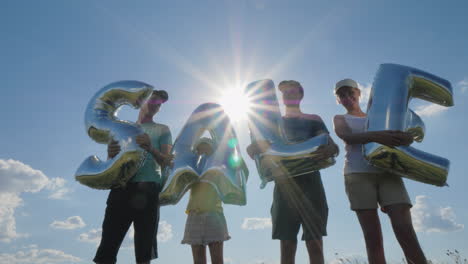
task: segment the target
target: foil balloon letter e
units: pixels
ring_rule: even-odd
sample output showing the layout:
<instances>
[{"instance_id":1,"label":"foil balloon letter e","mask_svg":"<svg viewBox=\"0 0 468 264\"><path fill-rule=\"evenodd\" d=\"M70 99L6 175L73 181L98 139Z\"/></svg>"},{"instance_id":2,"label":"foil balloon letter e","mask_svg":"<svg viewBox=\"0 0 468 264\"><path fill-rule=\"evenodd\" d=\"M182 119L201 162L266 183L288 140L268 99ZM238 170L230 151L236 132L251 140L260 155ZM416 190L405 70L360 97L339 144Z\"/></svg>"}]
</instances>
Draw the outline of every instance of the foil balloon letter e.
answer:
<instances>
[{"instance_id":1,"label":"foil balloon letter e","mask_svg":"<svg viewBox=\"0 0 468 264\"><path fill-rule=\"evenodd\" d=\"M444 106L453 106L453 100L452 87L449 81L415 68L394 64L382 64L375 77L369 101L367 112L367 131L396 130L407 131L413 134L414 140L419 142L423 140L425 130L424 123L418 115L407 107L412 98L417 98ZM425 183L441 186L446 185L449 166L449 160L408 146L401 146L393 148L373 142L363 145L364 155L370 163L377 167L387 170L401 176Z\"/></svg>"},{"instance_id":2,"label":"foil balloon letter e","mask_svg":"<svg viewBox=\"0 0 468 264\"><path fill-rule=\"evenodd\" d=\"M96 156L90 156L81 164L75 174L75 179L86 186L97 189L109 189L115 187L124 186L129 179L136 173L146 156L145 151L138 146L135 141L135 136L144 133L136 124L126 121L119 120L116 116L116 112L118 108L124 105L130 105L135 108L139 108L146 98L150 96L153 89L151 85L136 81L119 81L105 86L94 95L88 104L85 113L85 126L87 134L96 142L102 144L107 144L112 140L118 141L121 148L120 153L113 158L106 161L102 161Z\"/></svg>"},{"instance_id":3,"label":"foil balloon letter e","mask_svg":"<svg viewBox=\"0 0 468 264\"><path fill-rule=\"evenodd\" d=\"M336 163L334 158L337 154L337 152L323 160L318 160L316 154L319 147L328 145L329 139L329 134L322 134L301 142L290 142L285 135L282 123L282 119L273 81L269 80L261 80L248 84L245 90L245 94L249 97L251 108L249 112L248 122L252 144L258 141L266 141L270 143L270 148L265 152L255 156L256 166L262 182L261 189L269 182L277 178L293 177L305 174L331 166Z\"/></svg>"},{"instance_id":4,"label":"foil balloon letter e","mask_svg":"<svg viewBox=\"0 0 468 264\"><path fill-rule=\"evenodd\" d=\"M196 108L182 129L175 142L172 149L172 153L175 156L172 168L166 168L163 174L164 178L164 185L159 197L161 205L176 204L189 189L192 184L199 182L209 183L214 187L222 201L227 204L246 205L246 195L245 191L248 174L247 168L240 154L237 137L228 117L225 113L220 105L212 103L205 103ZM209 132L214 142L214 153L206 157L206 162L201 163L200 158L195 152L193 148L197 141L205 131Z\"/></svg>"}]
</instances>

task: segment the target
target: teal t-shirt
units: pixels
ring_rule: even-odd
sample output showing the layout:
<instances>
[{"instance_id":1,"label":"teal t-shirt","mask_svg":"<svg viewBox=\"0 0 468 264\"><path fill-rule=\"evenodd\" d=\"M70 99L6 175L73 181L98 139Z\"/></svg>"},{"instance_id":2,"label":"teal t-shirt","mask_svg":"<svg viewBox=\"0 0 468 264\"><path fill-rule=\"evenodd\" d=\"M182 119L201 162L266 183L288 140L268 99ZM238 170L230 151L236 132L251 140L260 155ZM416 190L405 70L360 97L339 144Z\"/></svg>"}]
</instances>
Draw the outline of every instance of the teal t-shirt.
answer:
<instances>
[{"instance_id":1,"label":"teal t-shirt","mask_svg":"<svg viewBox=\"0 0 468 264\"><path fill-rule=\"evenodd\" d=\"M154 123L145 123L139 125L145 133L149 135L153 147L160 151L161 151L161 146L165 144L172 145L172 138L171 133L168 126L162 124ZM137 172L134 177L131 178L130 182L152 182L161 183L161 167L155 160L151 154L147 153L146 159L140 168Z\"/></svg>"}]
</instances>

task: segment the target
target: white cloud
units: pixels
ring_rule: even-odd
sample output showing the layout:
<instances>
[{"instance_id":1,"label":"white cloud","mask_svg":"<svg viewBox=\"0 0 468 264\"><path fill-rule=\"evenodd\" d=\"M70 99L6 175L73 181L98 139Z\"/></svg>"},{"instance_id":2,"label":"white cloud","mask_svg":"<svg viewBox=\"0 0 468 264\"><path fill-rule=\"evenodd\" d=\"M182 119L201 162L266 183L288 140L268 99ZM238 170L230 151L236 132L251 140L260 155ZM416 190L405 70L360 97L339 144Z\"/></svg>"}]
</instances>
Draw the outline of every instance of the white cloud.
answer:
<instances>
[{"instance_id":1,"label":"white cloud","mask_svg":"<svg viewBox=\"0 0 468 264\"><path fill-rule=\"evenodd\" d=\"M66 183L65 179L58 177L49 180L48 184L47 184L46 188L51 191L51 193L48 197L51 199L65 199L67 194L70 192L70 188L65 187L65 183Z\"/></svg>"},{"instance_id":2,"label":"white cloud","mask_svg":"<svg viewBox=\"0 0 468 264\"><path fill-rule=\"evenodd\" d=\"M416 196L416 202L411 211L412 214L413 224L417 232L425 232L429 233L434 232L449 232L462 230L465 225L456 223L456 217L454 212L451 207L436 207L429 203L427 197L423 195L418 195L420 196Z\"/></svg>"},{"instance_id":3,"label":"white cloud","mask_svg":"<svg viewBox=\"0 0 468 264\"><path fill-rule=\"evenodd\" d=\"M70 230L84 227L86 225L82 218L79 216L70 216L72 217L68 217L65 221L53 221L50 225L52 228L57 229L65 229Z\"/></svg>"},{"instance_id":4,"label":"white cloud","mask_svg":"<svg viewBox=\"0 0 468 264\"><path fill-rule=\"evenodd\" d=\"M360 102L361 107L363 107L365 111L365 109L367 106L370 95L372 84L371 83L363 84L358 83L358 87L361 91Z\"/></svg>"},{"instance_id":5,"label":"white cloud","mask_svg":"<svg viewBox=\"0 0 468 264\"><path fill-rule=\"evenodd\" d=\"M465 79L457 83L457 84L460 88L462 93L466 93L464 92L468 91L468 78L465 78Z\"/></svg>"},{"instance_id":6,"label":"white cloud","mask_svg":"<svg viewBox=\"0 0 468 264\"><path fill-rule=\"evenodd\" d=\"M449 109L448 108L437 104L430 103L432 104L427 104L419 106L415 109L415 113L422 117L425 116L432 116L437 115Z\"/></svg>"},{"instance_id":7,"label":"white cloud","mask_svg":"<svg viewBox=\"0 0 468 264\"><path fill-rule=\"evenodd\" d=\"M17 194L11 193L0 193L0 242L10 243L13 239L26 236L26 234L20 234L16 232L16 223L14 215L15 209L22 204L22 200Z\"/></svg>"},{"instance_id":8,"label":"white cloud","mask_svg":"<svg viewBox=\"0 0 468 264\"><path fill-rule=\"evenodd\" d=\"M97 229L92 229L85 233L80 234L78 238L79 241L82 242L95 244L96 246L100 243L102 234L102 228ZM173 238L172 225L164 221L160 221L158 229L157 238L158 242L166 242ZM126 237L122 243L122 248L133 248L134 234L135 233L134 228L132 223L129 229Z\"/></svg>"},{"instance_id":9,"label":"white cloud","mask_svg":"<svg viewBox=\"0 0 468 264\"><path fill-rule=\"evenodd\" d=\"M6 160L0 159L0 192L18 193L25 192L30 192L34 193L39 191L43 189L49 182L48 178L42 171L33 169L30 166L18 161L10 159Z\"/></svg>"},{"instance_id":10,"label":"white cloud","mask_svg":"<svg viewBox=\"0 0 468 264\"><path fill-rule=\"evenodd\" d=\"M78 239L80 242L91 243L97 245L99 244L101 239L102 233L102 229L100 228L98 229L92 229L89 231L85 233L80 234L78 238Z\"/></svg>"},{"instance_id":11,"label":"white cloud","mask_svg":"<svg viewBox=\"0 0 468 264\"><path fill-rule=\"evenodd\" d=\"M159 224L157 238L158 241L165 242L169 241L173 236L172 229L172 225L168 223L165 221L160 221Z\"/></svg>"},{"instance_id":12,"label":"white cloud","mask_svg":"<svg viewBox=\"0 0 468 264\"><path fill-rule=\"evenodd\" d=\"M12 254L4 253L0 254L0 263L17 264L50 264L67 263L65 264L81 262L82 260L79 258L69 254L67 254L62 251L54 249L39 249L33 245L26 250L22 250Z\"/></svg>"},{"instance_id":13,"label":"white cloud","mask_svg":"<svg viewBox=\"0 0 468 264\"><path fill-rule=\"evenodd\" d=\"M59 178L49 179L42 171L34 169L30 166L19 161L10 159L6 160L0 158L0 242L10 243L13 239L26 236L23 234L16 233L15 209L23 204L22 200L19 195L26 192L35 193L45 189L53 191L50 197L56 199L64 196L63 195L69 191L64 187L65 183L65 179Z\"/></svg>"},{"instance_id":14,"label":"white cloud","mask_svg":"<svg viewBox=\"0 0 468 264\"><path fill-rule=\"evenodd\" d=\"M256 230L260 229L271 228L272 227L272 223L270 218L244 218L244 220L241 226L242 229L249 230Z\"/></svg>"}]
</instances>

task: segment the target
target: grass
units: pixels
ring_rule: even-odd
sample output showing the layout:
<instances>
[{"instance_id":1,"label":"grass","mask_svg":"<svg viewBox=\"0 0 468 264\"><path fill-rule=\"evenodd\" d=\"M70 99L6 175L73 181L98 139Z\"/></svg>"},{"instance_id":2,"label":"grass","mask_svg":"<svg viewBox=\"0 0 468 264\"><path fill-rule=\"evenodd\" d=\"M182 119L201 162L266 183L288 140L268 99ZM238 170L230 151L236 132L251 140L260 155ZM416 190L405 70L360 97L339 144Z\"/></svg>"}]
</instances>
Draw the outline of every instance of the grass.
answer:
<instances>
[{"instance_id":1,"label":"grass","mask_svg":"<svg viewBox=\"0 0 468 264\"><path fill-rule=\"evenodd\" d=\"M461 254L457 249L453 249L455 250L446 250L445 255L446 255L448 259L444 261L428 260L428 264L468 264L468 259ZM367 260L364 260L359 257L352 257L354 256L349 257L341 256L337 253L335 253L335 260L331 263L342 264L368 264ZM408 264L405 259L403 259L397 264Z\"/></svg>"}]
</instances>

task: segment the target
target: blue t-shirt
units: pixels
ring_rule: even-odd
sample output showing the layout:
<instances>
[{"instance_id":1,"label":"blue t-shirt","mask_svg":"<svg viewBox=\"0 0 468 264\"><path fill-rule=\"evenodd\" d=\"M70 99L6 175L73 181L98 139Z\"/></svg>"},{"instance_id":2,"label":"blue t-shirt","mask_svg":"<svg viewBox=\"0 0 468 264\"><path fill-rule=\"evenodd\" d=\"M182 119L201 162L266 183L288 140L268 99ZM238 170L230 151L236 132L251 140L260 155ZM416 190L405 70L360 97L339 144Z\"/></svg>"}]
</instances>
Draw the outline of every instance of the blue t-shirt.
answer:
<instances>
[{"instance_id":1,"label":"blue t-shirt","mask_svg":"<svg viewBox=\"0 0 468 264\"><path fill-rule=\"evenodd\" d=\"M297 117L283 117L282 119L284 131L286 137L290 142L297 143L302 142L306 140L319 135L323 133L328 133L328 130L323 122L318 120L314 120ZM282 164L286 165L286 163L297 163L297 160L284 160ZM320 175L320 171L315 171L304 175ZM297 164L297 168L301 166L300 164ZM289 164L289 166L293 165Z\"/></svg>"},{"instance_id":2,"label":"blue t-shirt","mask_svg":"<svg viewBox=\"0 0 468 264\"><path fill-rule=\"evenodd\" d=\"M318 120L314 120L302 118L290 117L283 117L283 125L284 131L288 140L296 143L301 142L316 136L323 133L328 133L328 130L323 122Z\"/></svg>"},{"instance_id":3,"label":"blue t-shirt","mask_svg":"<svg viewBox=\"0 0 468 264\"><path fill-rule=\"evenodd\" d=\"M172 138L171 133L168 126L162 124L154 123L145 123L139 125L145 133L149 135L151 142L153 147L160 151L163 144L172 145ZM147 153L147 157L142 165L135 175L135 176L131 178L130 182L152 182L161 183L161 168L150 153Z\"/></svg>"}]
</instances>

